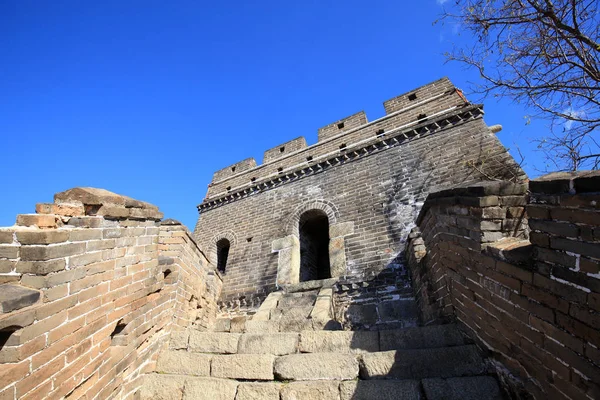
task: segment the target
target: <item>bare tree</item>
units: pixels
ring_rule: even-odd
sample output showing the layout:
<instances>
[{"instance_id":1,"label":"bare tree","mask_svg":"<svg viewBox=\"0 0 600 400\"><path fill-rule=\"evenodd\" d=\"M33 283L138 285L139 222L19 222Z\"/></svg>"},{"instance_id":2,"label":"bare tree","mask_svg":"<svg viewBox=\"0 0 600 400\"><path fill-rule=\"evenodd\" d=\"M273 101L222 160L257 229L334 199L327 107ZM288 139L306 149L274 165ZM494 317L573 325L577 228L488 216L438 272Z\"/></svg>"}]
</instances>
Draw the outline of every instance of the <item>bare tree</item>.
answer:
<instances>
[{"instance_id":1,"label":"bare tree","mask_svg":"<svg viewBox=\"0 0 600 400\"><path fill-rule=\"evenodd\" d=\"M600 163L600 148L598 139L600 121L600 0L465 0L456 0L454 4L444 10L441 21L450 20L462 29L472 34L474 41L471 45L456 47L446 55L448 60L461 62L478 70L484 82L473 86L474 91L481 94L508 97L535 110L534 116L547 118L551 121L549 134L536 142L556 168L562 170L575 170L585 168L598 168Z\"/></svg>"}]
</instances>

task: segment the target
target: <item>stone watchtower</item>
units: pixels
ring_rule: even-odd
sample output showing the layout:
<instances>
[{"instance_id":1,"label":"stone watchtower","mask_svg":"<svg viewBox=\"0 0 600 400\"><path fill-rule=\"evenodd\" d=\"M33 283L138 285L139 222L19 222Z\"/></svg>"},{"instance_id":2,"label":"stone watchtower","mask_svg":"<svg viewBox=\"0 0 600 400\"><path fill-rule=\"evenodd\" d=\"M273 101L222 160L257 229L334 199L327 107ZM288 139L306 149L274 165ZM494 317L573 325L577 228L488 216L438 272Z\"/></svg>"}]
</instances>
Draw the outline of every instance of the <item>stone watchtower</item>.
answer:
<instances>
[{"instance_id":1,"label":"stone watchtower","mask_svg":"<svg viewBox=\"0 0 600 400\"><path fill-rule=\"evenodd\" d=\"M483 105L470 103L446 77L384 102L385 116L369 122L362 111L320 128L317 143L307 146L304 137L299 137L265 151L262 165L250 158L215 172L205 199L198 207L200 215L194 232L196 240L223 275L222 306L228 309L257 307L269 293L279 288L304 282L336 278L336 282L365 282L386 287L391 283L405 288L409 285L403 263L405 242L427 194L445 188L494 178L515 180L524 174L483 120Z\"/></svg>"}]
</instances>

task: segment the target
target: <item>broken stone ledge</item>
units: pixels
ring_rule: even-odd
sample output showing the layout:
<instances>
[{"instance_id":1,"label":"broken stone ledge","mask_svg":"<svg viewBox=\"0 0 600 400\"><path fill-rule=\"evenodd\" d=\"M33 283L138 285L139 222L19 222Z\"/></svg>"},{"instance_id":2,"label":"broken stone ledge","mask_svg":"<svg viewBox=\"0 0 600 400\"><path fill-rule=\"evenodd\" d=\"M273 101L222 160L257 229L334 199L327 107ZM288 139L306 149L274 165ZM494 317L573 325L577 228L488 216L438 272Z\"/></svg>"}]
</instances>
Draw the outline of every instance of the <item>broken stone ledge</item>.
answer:
<instances>
[{"instance_id":1,"label":"broken stone ledge","mask_svg":"<svg viewBox=\"0 0 600 400\"><path fill-rule=\"evenodd\" d=\"M129 197L117 194L104 189L85 187L77 187L54 195L54 203L41 203L36 205L36 214L22 214L17 216L17 225L35 227L42 229L58 228L72 219L84 217L99 216L109 220L122 220L126 219L139 220L152 220L157 221L163 219L163 214L152 204L136 200Z\"/></svg>"}]
</instances>

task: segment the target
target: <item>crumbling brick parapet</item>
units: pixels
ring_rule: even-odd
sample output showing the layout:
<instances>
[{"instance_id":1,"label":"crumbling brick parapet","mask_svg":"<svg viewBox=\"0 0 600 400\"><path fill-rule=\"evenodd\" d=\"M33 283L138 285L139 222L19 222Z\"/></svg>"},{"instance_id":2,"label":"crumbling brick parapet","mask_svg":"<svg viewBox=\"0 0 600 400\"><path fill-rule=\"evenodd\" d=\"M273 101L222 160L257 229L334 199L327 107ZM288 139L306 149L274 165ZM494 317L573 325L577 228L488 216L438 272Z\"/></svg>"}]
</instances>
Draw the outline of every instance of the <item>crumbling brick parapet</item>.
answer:
<instances>
[{"instance_id":1,"label":"crumbling brick parapet","mask_svg":"<svg viewBox=\"0 0 600 400\"><path fill-rule=\"evenodd\" d=\"M598 318L600 291L600 236L594 234L600 228L600 173L586 171L574 173L556 173L531 181L528 186L494 183L476 187L458 188L431 194L425 203L417 221L420 230L409 237L408 261L413 275L413 282L423 320L458 319L468 333L491 352L509 389L517 398L526 392L535 398L576 398L595 397L600 385L600 359L596 356L600 341ZM526 223L506 223L519 218L524 218ZM487 236L486 232L494 233L493 240Z\"/></svg>"},{"instance_id":2,"label":"crumbling brick parapet","mask_svg":"<svg viewBox=\"0 0 600 400\"><path fill-rule=\"evenodd\" d=\"M55 195L55 203L37 205L37 214L18 216L16 226L0 229L0 399L49 398L131 398L141 383L139 375L153 370L159 349L165 345L171 330L197 324L197 329L206 329L216 315L216 300L220 293L220 278L184 226L167 221L160 226L162 215L156 206L100 189L76 188Z\"/></svg>"}]
</instances>

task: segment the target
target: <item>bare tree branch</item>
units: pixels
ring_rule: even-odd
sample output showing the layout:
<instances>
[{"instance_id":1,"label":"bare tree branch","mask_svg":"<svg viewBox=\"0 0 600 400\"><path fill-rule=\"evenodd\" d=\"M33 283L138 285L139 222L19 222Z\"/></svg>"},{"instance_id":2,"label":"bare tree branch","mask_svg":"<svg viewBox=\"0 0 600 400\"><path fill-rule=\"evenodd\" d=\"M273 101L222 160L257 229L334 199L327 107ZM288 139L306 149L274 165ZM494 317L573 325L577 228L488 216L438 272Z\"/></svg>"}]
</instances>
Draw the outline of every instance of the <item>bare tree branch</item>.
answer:
<instances>
[{"instance_id":1,"label":"bare tree branch","mask_svg":"<svg viewBox=\"0 0 600 400\"><path fill-rule=\"evenodd\" d=\"M538 147L559 170L571 170L586 168L597 168L600 164L600 149L597 138L600 127L600 0L455 0L455 5L443 13L441 20L449 19L457 23L473 36L475 42L470 46L461 46L446 55L449 61L457 61L477 70L484 82L474 85L474 91L484 96L491 95L506 97L537 110L535 116L549 119L551 123L551 133L538 141Z\"/></svg>"}]
</instances>

